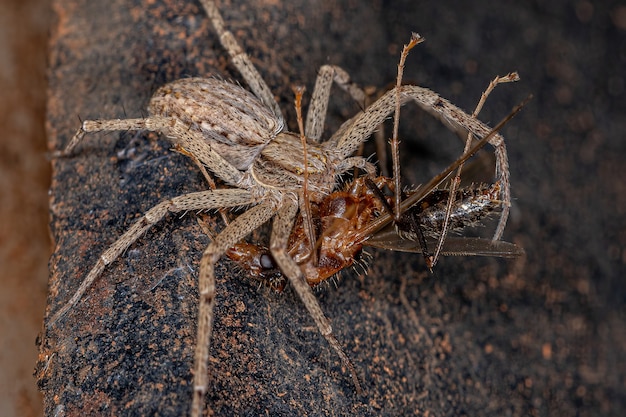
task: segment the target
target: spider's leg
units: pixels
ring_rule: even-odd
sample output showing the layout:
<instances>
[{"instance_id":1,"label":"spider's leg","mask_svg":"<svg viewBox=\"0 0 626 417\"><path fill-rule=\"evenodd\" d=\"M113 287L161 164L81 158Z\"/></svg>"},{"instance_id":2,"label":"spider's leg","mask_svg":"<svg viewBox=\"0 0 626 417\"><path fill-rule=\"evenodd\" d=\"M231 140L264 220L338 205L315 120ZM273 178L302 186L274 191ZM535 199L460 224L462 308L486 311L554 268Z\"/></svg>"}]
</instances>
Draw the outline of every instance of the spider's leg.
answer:
<instances>
[{"instance_id":1,"label":"spider's leg","mask_svg":"<svg viewBox=\"0 0 626 417\"><path fill-rule=\"evenodd\" d=\"M225 29L223 19L214 1L212 0L200 0L219 37L222 45L226 50L232 59L233 63L255 95L283 121L283 117L281 111L271 91L251 61L249 57L243 50L231 32Z\"/></svg>"},{"instance_id":2,"label":"spider's leg","mask_svg":"<svg viewBox=\"0 0 626 417\"><path fill-rule=\"evenodd\" d=\"M154 117L150 119L154 122L148 126L149 129L159 131L165 134L172 142L181 146L209 168L209 170L228 184L234 186L240 186L244 177L244 173L231 164L215 150L211 146L210 142L197 135L178 119Z\"/></svg>"},{"instance_id":3,"label":"spider's leg","mask_svg":"<svg viewBox=\"0 0 626 417\"><path fill-rule=\"evenodd\" d=\"M137 130L146 130L155 131L163 134L174 144L180 146L204 164L216 175L229 184L237 186L245 175L227 161L213 149L208 142L201 137L194 136L194 132L177 119L166 117L152 116L145 118L129 119L85 120L64 150L54 156L66 156L71 154L87 133L106 131Z\"/></svg>"},{"instance_id":4,"label":"spider's leg","mask_svg":"<svg viewBox=\"0 0 626 417\"><path fill-rule=\"evenodd\" d=\"M372 163L363 158L358 156L350 157L340 160L336 165L336 172L344 172L351 168L357 168L362 170L372 177L376 177L376 166Z\"/></svg>"},{"instance_id":5,"label":"spider's leg","mask_svg":"<svg viewBox=\"0 0 626 417\"><path fill-rule=\"evenodd\" d=\"M81 126L74 135L63 151L58 151L53 154L54 157L68 156L72 154L77 146L83 139L86 133L105 131L141 130L146 129L146 124L147 118L138 118L134 119L106 119L86 120L82 122Z\"/></svg>"},{"instance_id":6,"label":"spider's leg","mask_svg":"<svg viewBox=\"0 0 626 417\"><path fill-rule=\"evenodd\" d=\"M443 247L448 231L450 218L454 201L454 197L461 181L461 175L464 165L462 164L458 167L456 175L450 183L450 192L447 204L445 218L438 243L432 259L432 267L436 264L440 253ZM496 86L501 83L519 81L519 75L515 72L510 73L503 77L497 77L491 81L486 90L482 93L481 98L474 111L471 116L476 119L487 98ZM493 240L499 240L503 234L510 208L508 205L502 207L502 211L507 213L502 216L494 234ZM473 141L473 135L468 132L464 152L469 150Z\"/></svg>"},{"instance_id":7,"label":"spider's leg","mask_svg":"<svg viewBox=\"0 0 626 417\"><path fill-rule=\"evenodd\" d=\"M345 122L324 146L334 150L340 158L345 158L351 155L374 131L396 107L397 92L395 88L383 95L364 111ZM399 88L400 105L403 105L410 101L414 101L421 108L441 121L454 132L465 135L469 132L478 140L489 134L491 129L486 125L454 105L431 90L413 85L404 85ZM497 133L490 138L489 142L495 148L496 164L496 178L501 184L501 199L503 203L503 208L495 239L499 238L499 234L504 230L508 216L511 198L510 191L508 159L504 139L501 134Z\"/></svg>"},{"instance_id":8,"label":"spider's leg","mask_svg":"<svg viewBox=\"0 0 626 417\"><path fill-rule=\"evenodd\" d=\"M298 202L284 198L283 205L274 220L270 242L270 251L283 273L288 277L289 281L307 309L317 326L320 332L339 356L351 375L357 391L360 395L362 389L355 368L333 333L331 323L325 315L306 280L300 268L288 254L288 241L298 209Z\"/></svg>"},{"instance_id":9,"label":"spider's leg","mask_svg":"<svg viewBox=\"0 0 626 417\"><path fill-rule=\"evenodd\" d=\"M74 306L78 303L86 291L100 275L106 266L114 261L132 244L144 233L165 216L168 212L179 212L201 210L215 208L241 206L253 203L252 195L247 191L239 189L224 189L226 190L194 192L163 201L150 209L137 221L100 256L96 264L87 275L69 301L54 314L47 324L48 328L53 325Z\"/></svg>"},{"instance_id":10,"label":"spider's leg","mask_svg":"<svg viewBox=\"0 0 626 417\"><path fill-rule=\"evenodd\" d=\"M276 212L275 202L266 202L253 207L239 216L233 221L219 234L215 238L206 249L200 262L199 292L200 296L199 305L197 336L195 351L194 378L194 391L191 412L191 417L199 417L204 407L205 395L208 388L208 368L209 346L212 331L213 315L215 300L215 284L214 265L227 250L253 231L269 220Z\"/></svg>"},{"instance_id":11,"label":"spider's leg","mask_svg":"<svg viewBox=\"0 0 626 417\"><path fill-rule=\"evenodd\" d=\"M318 143L323 132L330 95L330 91L333 81L343 90L349 93L349 94L363 110L366 104L366 94L362 89L352 82L348 73L340 67L332 65L323 65L318 72L314 89L312 94L305 125L306 127L305 133L306 137L315 141Z\"/></svg>"},{"instance_id":12,"label":"spider's leg","mask_svg":"<svg viewBox=\"0 0 626 417\"><path fill-rule=\"evenodd\" d=\"M337 84L341 89L347 92L360 107L361 111L365 109L372 99L366 92L350 79L349 73L337 65L323 65L319 70L311 100L307 114L306 127L306 137L319 143L324 128L326 115L330 98L330 92L333 82ZM384 163L387 157L386 152L384 132L382 126L375 131L376 149L376 154L380 163L380 168L383 176L387 176L387 169ZM357 155L362 155L362 146L357 150Z\"/></svg>"},{"instance_id":13,"label":"spider's leg","mask_svg":"<svg viewBox=\"0 0 626 417\"><path fill-rule=\"evenodd\" d=\"M203 163L194 155L178 144L176 144L173 150L182 154L190 158L194 164L198 167L211 190L217 190L218 188L213 177L208 173ZM224 208L219 208L220 215L225 225L229 225L230 221L227 210ZM201 228L203 225L201 222Z\"/></svg>"}]
</instances>

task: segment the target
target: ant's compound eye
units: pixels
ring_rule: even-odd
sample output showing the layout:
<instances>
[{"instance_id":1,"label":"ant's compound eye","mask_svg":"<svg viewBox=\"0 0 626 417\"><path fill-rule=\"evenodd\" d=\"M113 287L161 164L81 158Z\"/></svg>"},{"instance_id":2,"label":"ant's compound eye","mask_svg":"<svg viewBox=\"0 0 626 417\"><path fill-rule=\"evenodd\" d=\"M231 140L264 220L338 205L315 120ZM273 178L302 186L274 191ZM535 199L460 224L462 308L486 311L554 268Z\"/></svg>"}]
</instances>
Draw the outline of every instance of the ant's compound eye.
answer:
<instances>
[{"instance_id":1,"label":"ant's compound eye","mask_svg":"<svg viewBox=\"0 0 626 417\"><path fill-rule=\"evenodd\" d=\"M262 268L267 269L275 269L276 265L272 257L268 254L263 254L262 256L261 254L259 261Z\"/></svg>"}]
</instances>

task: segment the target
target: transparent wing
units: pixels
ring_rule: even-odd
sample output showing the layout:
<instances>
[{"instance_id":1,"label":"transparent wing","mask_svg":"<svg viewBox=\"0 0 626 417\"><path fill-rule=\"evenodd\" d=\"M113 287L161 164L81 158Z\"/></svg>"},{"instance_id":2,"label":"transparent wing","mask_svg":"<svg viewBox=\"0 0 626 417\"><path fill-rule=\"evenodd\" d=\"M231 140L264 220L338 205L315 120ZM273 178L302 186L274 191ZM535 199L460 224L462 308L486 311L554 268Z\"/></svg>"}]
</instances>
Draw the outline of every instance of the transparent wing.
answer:
<instances>
[{"instance_id":1,"label":"transparent wing","mask_svg":"<svg viewBox=\"0 0 626 417\"><path fill-rule=\"evenodd\" d=\"M494 241L490 239L471 237L454 237L448 236L444 242L442 252L444 256L491 256L509 258L521 256L525 253L522 248L512 243L501 241ZM388 229L377 233L363 243L365 245L390 250L414 253L423 253L419 243L411 240L401 238L393 229ZM426 242L429 247L435 248L438 242L434 239L428 238Z\"/></svg>"}]
</instances>

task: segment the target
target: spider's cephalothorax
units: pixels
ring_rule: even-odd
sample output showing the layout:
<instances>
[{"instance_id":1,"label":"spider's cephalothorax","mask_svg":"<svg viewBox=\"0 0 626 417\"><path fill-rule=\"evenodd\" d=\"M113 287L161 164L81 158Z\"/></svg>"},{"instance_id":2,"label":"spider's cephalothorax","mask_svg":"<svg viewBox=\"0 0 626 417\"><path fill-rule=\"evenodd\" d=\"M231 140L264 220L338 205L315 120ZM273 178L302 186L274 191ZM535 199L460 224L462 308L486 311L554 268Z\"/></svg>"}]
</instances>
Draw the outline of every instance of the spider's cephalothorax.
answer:
<instances>
[{"instance_id":1,"label":"spider's cephalothorax","mask_svg":"<svg viewBox=\"0 0 626 417\"><path fill-rule=\"evenodd\" d=\"M252 190L256 202L271 196L278 202L288 194L296 195L302 190L304 166L304 149L299 135L285 131L282 115L274 113L251 93L237 85L216 79L192 78L178 80L162 87L154 94L149 105L150 114L157 118L171 118L174 124L180 123L188 129L188 137L182 138L174 132L168 134L171 140L181 146L189 153L208 166L214 174L222 178L229 186ZM358 166L373 172L375 168L359 157L352 157L343 162L344 158L334 152L329 142L319 143L310 139L307 148L307 162L309 195L313 202L318 202L335 188L335 177L351 167ZM225 162L228 168L223 168Z\"/></svg>"}]
</instances>

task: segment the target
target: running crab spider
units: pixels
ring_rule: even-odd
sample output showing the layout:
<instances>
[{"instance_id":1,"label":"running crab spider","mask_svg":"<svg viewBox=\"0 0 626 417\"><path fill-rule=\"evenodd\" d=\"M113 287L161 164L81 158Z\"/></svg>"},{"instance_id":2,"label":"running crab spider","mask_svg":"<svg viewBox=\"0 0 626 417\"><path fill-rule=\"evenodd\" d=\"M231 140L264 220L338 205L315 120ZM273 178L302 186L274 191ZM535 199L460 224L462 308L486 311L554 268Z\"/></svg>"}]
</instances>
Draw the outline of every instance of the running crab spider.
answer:
<instances>
[{"instance_id":1,"label":"running crab spider","mask_svg":"<svg viewBox=\"0 0 626 417\"><path fill-rule=\"evenodd\" d=\"M270 249L278 265L306 307L320 332L339 356L351 375L358 392L360 385L355 369L334 335L330 324L297 265L286 253L287 241L295 219L303 205L304 171L308 174L307 186L311 203L315 204L336 188L338 176L354 168L360 168L373 176L375 168L363 158L350 156L395 108L398 98L402 104L411 100L458 131L468 131L484 140L491 130L433 92L420 87L407 85L392 90L346 122L326 141L321 141L331 86L334 82L360 103L364 101L364 93L349 81L348 74L339 67L324 66L320 69L307 114L304 134L307 139L306 154L299 135L286 131L283 116L270 90L230 32L224 28L224 23L214 2L209 0L201 1L221 41L252 93L234 84L215 79L192 78L175 81L160 88L150 101L148 117L136 119L86 120L59 156L70 156L87 133L120 130L152 130L160 133L193 157L202 172L209 171L232 188L207 190L182 195L162 202L150 209L104 252L68 301L54 312L47 323L53 327L75 306L106 267L113 262L146 231L170 213L249 206L250 208L229 224L211 243L205 251L200 262L199 287L200 294L194 371L192 415L201 415L208 386L208 361L215 300L214 266L226 250L266 222L273 219ZM499 151L498 163L502 178L508 177L503 138L498 134L492 134L488 139Z\"/></svg>"}]
</instances>

